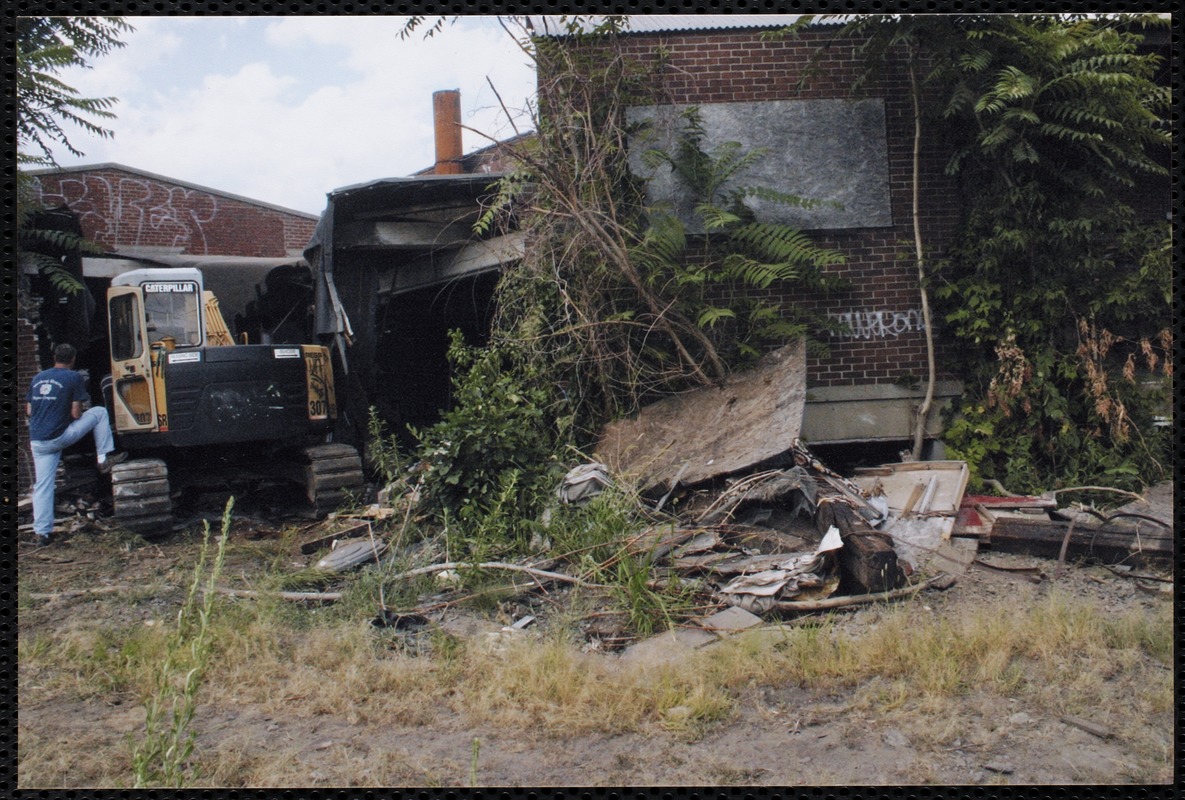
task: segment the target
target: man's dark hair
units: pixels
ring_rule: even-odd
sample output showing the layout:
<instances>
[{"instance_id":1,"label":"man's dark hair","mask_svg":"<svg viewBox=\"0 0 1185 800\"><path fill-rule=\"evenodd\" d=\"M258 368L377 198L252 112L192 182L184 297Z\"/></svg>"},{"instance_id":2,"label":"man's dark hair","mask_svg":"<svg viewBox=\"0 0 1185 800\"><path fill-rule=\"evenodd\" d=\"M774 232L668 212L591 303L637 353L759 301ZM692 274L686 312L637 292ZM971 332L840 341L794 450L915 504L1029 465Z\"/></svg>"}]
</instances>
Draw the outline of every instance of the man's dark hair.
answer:
<instances>
[{"instance_id":1,"label":"man's dark hair","mask_svg":"<svg viewBox=\"0 0 1185 800\"><path fill-rule=\"evenodd\" d=\"M76 357L77 352L75 347L67 342L56 345L53 352L55 364L69 365L73 363Z\"/></svg>"}]
</instances>

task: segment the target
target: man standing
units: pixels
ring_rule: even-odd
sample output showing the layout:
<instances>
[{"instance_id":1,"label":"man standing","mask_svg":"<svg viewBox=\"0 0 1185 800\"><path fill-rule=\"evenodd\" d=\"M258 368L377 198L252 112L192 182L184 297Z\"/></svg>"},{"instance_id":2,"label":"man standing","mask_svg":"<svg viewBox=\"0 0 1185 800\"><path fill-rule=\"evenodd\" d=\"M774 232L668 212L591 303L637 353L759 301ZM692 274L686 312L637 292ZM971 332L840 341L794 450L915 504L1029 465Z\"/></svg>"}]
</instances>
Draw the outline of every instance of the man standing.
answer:
<instances>
[{"instance_id":1,"label":"man standing","mask_svg":"<svg viewBox=\"0 0 1185 800\"><path fill-rule=\"evenodd\" d=\"M31 382L26 399L26 408L35 472L33 492L34 530L41 545L50 543L54 525L54 499L56 474L62 451L93 431L100 473L108 473L112 466L126 460L127 453L112 454L114 449L113 438L106 410L100 406L83 411L84 405L89 399L83 376L73 370L77 350L72 345L63 343L54 348L54 366L37 374Z\"/></svg>"}]
</instances>

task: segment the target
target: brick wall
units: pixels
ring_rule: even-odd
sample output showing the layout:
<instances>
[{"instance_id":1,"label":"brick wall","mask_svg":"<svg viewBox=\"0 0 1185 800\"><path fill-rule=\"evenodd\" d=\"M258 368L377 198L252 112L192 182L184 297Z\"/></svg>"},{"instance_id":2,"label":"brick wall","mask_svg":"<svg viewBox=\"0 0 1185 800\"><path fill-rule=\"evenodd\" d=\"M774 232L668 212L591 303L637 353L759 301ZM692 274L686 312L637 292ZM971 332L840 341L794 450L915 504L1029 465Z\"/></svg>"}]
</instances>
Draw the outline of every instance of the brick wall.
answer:
<instances>
[{"instance_id":1,"label":"brick wall","mask_svg":"<svg viewBox=\"0 0 1185 800\"><path fill-rule=\"evenodd\" d=\"M16 429L17 473L17 493L25 493L31 485L33 477L33 468L25 415L25 395L33 378L40 370L38 355L38 339L34 326L25 318L17 318L16 323L16 359L17 363L15 389L16 393L14 400L17 410L9 419L15 422ZM5 450L12 446L10 434L6 431L4 438Z\"/></svg>"},{"instance_id":2,"label":"brick wall","mask_svg":"<svg viewBox=\"0 0 1185 800\"><path fill-rule=\"evenodd\" d=\"M36 176L41 202L47 206L68 205L80 218L85 237L110 249L155 248L192 255L229 255L249 257L284 257L302 250L316 226L316 218L177 183L136 171L105 167L96 169L41 173Z\"/></svg>"},{"instance_id":3,"label":"brick wall","mask_svg":"<svg viewBox=\"0 0 1185 800\"><path fill-rule=\"evenodd\" d=\"M830 296L794 297L794 301L810 303L822 311L852 321L858 336L832 337L830 356L808 362L809 383L815 387L875 383L892 383L908 377L924 378L927 370L924 334L920 328L921 308L913 246L911 207L913 122L906 72L892 65L854 95L851 87L863 67L852 45L834 42L830 31L805 31L797 38L763 42L760 32L731 30L628 35L622 41L628 56L655 65L659 71L654 86L662 103L701 105L712 103L821 99L880 98L885 101L892 227L836 230L815 233L816 242L844 252L847 263L831 270L851 283L852 290ZM946 154L923 149L921 207L926 248L931 257L938 254L958 219L957 186L942 173ZM939 377L949 377L942 371L942 346L939 342ZM805 79L803 75L812 56L816 59ZM776 187L793 193L795 187ZM655 53L663 51L661 65Z\"/></svg>"}]
</instances>

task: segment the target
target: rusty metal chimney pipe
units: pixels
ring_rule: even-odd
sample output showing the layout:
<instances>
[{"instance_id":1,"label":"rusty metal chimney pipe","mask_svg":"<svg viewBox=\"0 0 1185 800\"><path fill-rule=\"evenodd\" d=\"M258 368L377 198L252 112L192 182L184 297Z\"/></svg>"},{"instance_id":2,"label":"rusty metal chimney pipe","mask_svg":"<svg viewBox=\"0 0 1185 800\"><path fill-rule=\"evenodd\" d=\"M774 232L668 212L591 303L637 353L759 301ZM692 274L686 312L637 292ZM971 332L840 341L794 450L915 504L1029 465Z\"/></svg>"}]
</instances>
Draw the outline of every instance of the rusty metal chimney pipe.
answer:
<instances>
[{"instance_id":1,"label":"rusty metal chimney pipe","mask_svg":"<svg viewBox=\"0 0 1185 800\"><path fill-rule=\"evenodd\" d=\"M460 102L460 91L455 89L436 91L433 95L433 111L434 121L436 161L434 170L435 174L459 174L463 173L462 160L462 136Z\"/></svg>"}]
</instances>

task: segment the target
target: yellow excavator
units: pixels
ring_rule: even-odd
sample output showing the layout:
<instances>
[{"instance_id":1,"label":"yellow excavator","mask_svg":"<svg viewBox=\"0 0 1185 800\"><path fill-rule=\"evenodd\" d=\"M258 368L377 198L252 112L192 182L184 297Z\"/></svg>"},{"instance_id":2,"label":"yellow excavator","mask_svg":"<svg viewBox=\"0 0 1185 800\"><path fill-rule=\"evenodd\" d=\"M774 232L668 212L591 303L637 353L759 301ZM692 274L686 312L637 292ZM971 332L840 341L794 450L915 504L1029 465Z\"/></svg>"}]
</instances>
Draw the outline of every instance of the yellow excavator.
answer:
<instances>
[{"instance_id":1,"label":"yellow excavator","mask_svg":"<svg viewBox=\"0 0 1185 800\"><path fill-rule=\"evenodd\" d=\"M182 473L207 477L214 471L265 473L301 483L313 512L324 513L364 485L361 460L355 447L330 441L337 410L330 353L325 346L308 344L255 344L235 341L224 320L214 293L204 289L201 270L190 268L151 268L127 271L113 278L107 296L111 373L103 382L103 394L119 447L133 456L111 472L115 518L125 527L149 536L172 529L171 465L182 465Z\"/></svg>"}]
</instances>

